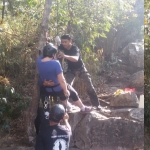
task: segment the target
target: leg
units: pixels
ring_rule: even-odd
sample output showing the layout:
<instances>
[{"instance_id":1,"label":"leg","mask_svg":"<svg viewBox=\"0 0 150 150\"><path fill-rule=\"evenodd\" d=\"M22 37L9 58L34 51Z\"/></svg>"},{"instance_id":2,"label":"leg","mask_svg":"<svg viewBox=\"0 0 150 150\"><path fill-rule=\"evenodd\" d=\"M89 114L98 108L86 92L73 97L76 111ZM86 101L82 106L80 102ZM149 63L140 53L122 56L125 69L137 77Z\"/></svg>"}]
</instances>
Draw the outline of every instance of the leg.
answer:
<instances>
[{"instance_id":1,"label":"leg","mask_svg":"<svg viewBox=\"0 0 150 150\"><path fill-rule=\"evenodd\" d=\"M57 92L57 94L65 108L66 110L67 107L68 97L66 97L63 91L63 90L59 92Z\"/></svg>"},{"instance_id":2,"label":"leg","mask_svg":"<svg viewBox=\"0 0 150 150\"><path fill-rule=\"evenodd\" d=\"M100 104L95 90L91 80L90 74L84 69L85 70L82 70L80 77L82 78L84 82L87 89L87 92L90 98L92 105L98 107Z\"/></svg>"},{"instance_id":3,"label":"leg","mask_svg":"<svg viewBox=\"0 0 150 150\"><path fill-rule=\"evenodd\" d=\"M66 108L67 106L67 100L63 100L62 103Z\"/></svg>"},{"instance_id":4,"label":"leg","mask_svg":"<svg viewBox=\"0 0 150 150\"><path fill-rule=\"evenodd\" d=\"M67 87L68 91L69 89L70 95L70 99L71 97L75 105L79 107L81 110L81 112L88 112L92 109L85 106L84 105L78 95L78 94L72 86L68 84Z\"/></svg>"},{"instance_id":5,"label":"leg","mask_svg":"<svg viewBox=\"0 0 150 150\"><path fill-rule=\"evenodd\" d=\"M80 100L74 101L74 104L80 108L80 110L83 106L84 108L84 105L81 100L82 99L78 99Z\"/></svg>"},{"instance_id":6,"label":"leg","mask_svg":"<svg viewBox=\"0 0 150 150\"><path fill-rule=\"evenodd\" d=\"M80 108L82 108L84 106L80 99L79 98L78 94L77 93L73 87L68 84L67 87L67 88L70 93L70 97L69 98L72 98L75 104ZM64 91L62 91L57 94L59 95L61 102L62 100L62 104L68 109L68 97L67 99L66 97L63 92Z\"/></svg>"},{"instance_id":7,"label":"leg","mask_svg":"<svg viewBox=\"0 0 150 150\"><path fill-rule=\"evenodd\" d=\"M67 82L69 84L72 86L75 78L74 74L69 71L64 74L64 75Z\"/></svg>"},{"instance_id":8,"label":"leg","mask_svg":"<svg viewBox=\"0 0 150 150\"><path fill-rule=\"evenodd\" d=\"M74 74L70 71L67 71L64 75L67 82L69 84L70 84L72 87L75 79L75 78ZM67 103L67 109L69 110L70 108L70 111L72 107L70 101L69 103L70 98Z\"/></svg>"},{"instance_id":9,"label":"leg","mask_svg":"<svg viewBox=\"0 0 150 150\"><path fill-rule=\"evenodd\" d=\"M45 113L42 107L38 107L37 116L34 123L35 123L36 134L38 135L39 131L43 130L45 127L49 126L49 119L46 119L45 117Z\"/></svg>"}]
</instances>

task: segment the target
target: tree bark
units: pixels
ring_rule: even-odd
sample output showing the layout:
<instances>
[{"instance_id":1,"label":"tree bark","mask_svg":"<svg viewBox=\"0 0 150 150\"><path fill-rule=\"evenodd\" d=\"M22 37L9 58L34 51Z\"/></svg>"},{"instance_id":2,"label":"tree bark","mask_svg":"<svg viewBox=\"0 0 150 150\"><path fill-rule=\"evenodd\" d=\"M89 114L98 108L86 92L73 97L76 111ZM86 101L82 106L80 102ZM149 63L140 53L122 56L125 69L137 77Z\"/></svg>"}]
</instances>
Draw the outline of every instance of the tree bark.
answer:
<instances>
[{"instance_id":1,"label":"tree bark","mask_svg":"<svg viewBox=\"0 0 150 150\"><path fill-rule=\"evenodd\" d=\"M3 23L4 16L5 10L5 0L3 0L2 13L2 19L1 23Z\"/></svg>"},{"instance_id":2,"label":"tree bark","mask_svg":"<svg viewBox=\"0 0 150 150\"><path fill-rule=\"evenodd\" d=\"M35 142L35 136L34 123L35 117L36 119L38 105L39 101L39 90L38 81L39 75L38 77L37 66L36 69L33 88L32 100L30 104L30 105L26 111L26 115L25 113L26 119L26 126L28 139L30 144L34 144ZM39 56L39 52L41 53L44 46L45 46L46 42L46 33L48 29L49 18L52 2L52 0L46 0L45 3L43 17L42 22L40 27L38 49L36 54L37 58Z\"/></svg>"}]
</instances>

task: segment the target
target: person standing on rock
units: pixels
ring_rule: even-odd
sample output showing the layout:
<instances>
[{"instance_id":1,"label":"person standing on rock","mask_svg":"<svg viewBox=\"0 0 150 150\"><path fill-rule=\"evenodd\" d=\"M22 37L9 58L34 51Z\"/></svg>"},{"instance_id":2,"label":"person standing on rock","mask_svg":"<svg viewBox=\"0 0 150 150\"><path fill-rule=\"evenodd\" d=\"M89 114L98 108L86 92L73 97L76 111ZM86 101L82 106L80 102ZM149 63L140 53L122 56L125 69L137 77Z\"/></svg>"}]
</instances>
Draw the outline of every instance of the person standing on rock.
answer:
<instances>
[{"instance_id":1,"label":"person standing on rock","mask_svg":"<svg viewBox=\"0 0 150 150\"><path fill-rule=\"evenodd\" d=\"M77 76L83 79L84 82L86 86L88 95L89 95L92 105L98 109L96 110L101 110L101 108L96 92L92 83L90 75L85 67L85 66L82 60L80 51L78 47L73 45L72 43L72 39L71 39L70 35L66 34L62 36L61 37L61 44L58 48L60 51L58 57L59 58L63 58L67 60L68 65L68 69L66 73L65 72L65 77L68 83L72 85L73 85L74 78Z\"/></svg>"},{"instance_id":2,"label":"person standing on rock","mask_svg":"<svg viewBox=\"0 0 150 150\"><path fill-rule=\"evenodd\" d=\"M69 117L67 113L65 113L65 109L63 105L59 104L56 104L51 108L49 120L49 126L45 128L42 129L44 130L40 130L36 140L35 150L69 150L69 148L70 138L72 134L71 131L71 127L68 121ZM64 122L65 125L60 125L61 122Z\"/></svg>"}]
</instances>

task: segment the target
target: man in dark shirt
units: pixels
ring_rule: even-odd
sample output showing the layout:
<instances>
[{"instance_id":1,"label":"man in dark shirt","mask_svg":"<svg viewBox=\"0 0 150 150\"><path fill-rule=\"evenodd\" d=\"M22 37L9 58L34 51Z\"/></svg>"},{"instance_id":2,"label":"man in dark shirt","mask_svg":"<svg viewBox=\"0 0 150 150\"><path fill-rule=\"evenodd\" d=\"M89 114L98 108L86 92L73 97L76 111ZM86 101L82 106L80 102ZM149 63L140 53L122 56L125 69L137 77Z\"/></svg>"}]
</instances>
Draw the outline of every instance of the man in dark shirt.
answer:
<instances>
[{"instance_id":1,"label":"man in dark shirt","mask_svg":"<svg viewBox=\"0 0 150 150\"><path fill-rule=\"evenodd\" d=\"M44 129L39 131L39 133L37 137L36 143L35 150L69 150L69 146L71 133L71 127L69 123L68 122L69 116L65 113L65 109L62 104L57 104L53 106L50 112L50 124L49 126L44 128ZM66 125L60 125L60 124L63 120L65 124Z\"/></svg>"},{"instance_id":2,"label":"man in dark shirt","mask_svg":"<svg viewBox=\"0 0 150 150\"><path fill-rule=\"evenodd\" d=\"M73 45L72 46L72 41L71 37L67 34L61 37L61 45L58 47L61 51L58 56L59 58L63 58L67 60L68 65L68 69L66 73L65 72L65 77L68 83L72 85L75 77L78 76L83 79L84 82L87 88L87 92L90 98L91 102L93 106L97 106L95 107L100 110L101 108L98 98L96 94L96 92L92 83L90 75L85 67L85 66L82 60L80 51L78 47Z\"/></svg>"}]
</instances>

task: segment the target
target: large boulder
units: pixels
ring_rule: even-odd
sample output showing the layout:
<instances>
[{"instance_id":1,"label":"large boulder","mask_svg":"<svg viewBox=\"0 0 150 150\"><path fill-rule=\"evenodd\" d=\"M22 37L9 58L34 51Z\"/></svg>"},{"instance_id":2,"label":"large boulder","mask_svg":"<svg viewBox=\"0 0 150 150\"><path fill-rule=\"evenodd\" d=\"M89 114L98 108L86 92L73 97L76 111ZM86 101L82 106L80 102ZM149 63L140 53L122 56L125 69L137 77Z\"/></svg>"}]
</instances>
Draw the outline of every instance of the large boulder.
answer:
<instances>
[{"instance_id":1,"label":"large boulder","mask_svg":"<svg viewBox=\"0 0 150 150\"><path fill-rule=\"evenodd\" d=\"M120 150L124 150L139 149L144 147L144 122L133 121L132 119L128 120L121 119L120 117L116 117L108 118L100 114L93 111L89 114L85 114L75 113L70 114L69 113L70 117L69 121L72 127L73 134L71 139L70 150Z\"/></svg>"},{"instance_id":2,"label":"large boulder","mask_svg":"<svg viewBox=\"0 0 150 150\"><path fill-rule=\"evenodd\" d=\"M137 88L145 86L144 85L144 71L142 70L138 72L137 72L132 75L131 74L129 81L130 79L130 87L135 87L133 88L139 87Z\"/></svg>"},{"instance_id":3,"label":"large boulder","mask_svg":"<svg viewBox=\"0 0 150 150\"><path fill-rule=\"evenodd\" d=\"M124 60L126 63L126 64L130 64L130 66L132 66L136 68L144 68L144 50L143 43L131 43L123 49L121 53L123 55L121 55Z\"/></svg>"},{"instance_id":4,"label":"large boulder","mask_svg":"<svg viewBox=\"0 0 150 150\"><path fill-rule=\"evenodd\" d=\"M126 92L128 93L124 93L114 96L110 101L110 106L115 107L138 107L139 103L138 105L138 99L135 93L133 92Z\"/></svg>"},{"instance_id":5,"label":"large boulder","mask_svg":"<svg viewBox=\"0 0 150 150\"><path fill-rule=\"evenodd\" d=\"M144 109L142 108L123 108L121 109L114 109L110 111L110 116L113 117L120 117L126 119L124 118L128 119L131 119L136 121L140 121L144 122Z\"/></svg>"},{"instance_id":6,"label":"large boulder","mask_svg":"<svg viewBox=\"0 0 150 150\"><path fill-rule=\"evenodd\" d=\"M136 43L133 44L133 42L130 46L129 44L129 60L131 65L135 67L142 68L144 68L144 47L143 46Z\"/></svg>"}]
</instances>

